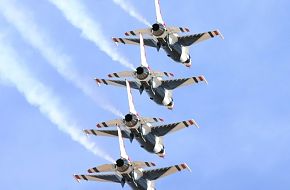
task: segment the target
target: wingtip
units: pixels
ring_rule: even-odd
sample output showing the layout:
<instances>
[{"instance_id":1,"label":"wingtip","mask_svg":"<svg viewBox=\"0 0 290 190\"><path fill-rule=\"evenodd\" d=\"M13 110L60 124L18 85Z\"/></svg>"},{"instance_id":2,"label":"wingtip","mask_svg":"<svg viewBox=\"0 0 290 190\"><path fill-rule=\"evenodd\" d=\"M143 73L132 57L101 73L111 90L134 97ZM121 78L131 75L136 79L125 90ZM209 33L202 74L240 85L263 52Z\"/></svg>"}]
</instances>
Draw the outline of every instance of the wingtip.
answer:
<instances>
[{"instance_id":1,"label":"wingtip","mask_svg":"<svg viewBox=\"0 0 290 190\"><path fill-rule=\"evenodd\" d=\"M80 181L80 179L78 175L74 174L73 176L75 180L79 183Z\"/></svg>"},{"instance_id":2,"label":"wingtip","mask_svg":"<svg viewBox=\"0 0 290 190\"><path fill-rule=\"evenodd\" d=\"M196 128L200 128L196 121L194 119L190 119L188 122L192 125L196 126Z\"/></svg>"},{"instance_id":3,"label":"wingtip","mask_svg":"<svg viewBox=\"0 0 290 190\"><path fill-rule=\"evenodd\" d=\"M223 35L220 31L219 29L215 30L217 31L220 37L224 40L224 36Z\"/></svg>"},{"instance_id":4,"label":"wingtip","mask_svg":"<svg viewBox=\"0 0 290 190\"><path fill-rule=\"evenodd\" d=\"M101 83L100 79L96 78L93 79L96 81L96 82L99 87Z\"/></svg>"},{"instance_id":5,"label":"wingtip","mask_svg":"<svg viewBox=\"0 0 290 190\"><path fill-rule=\"evenodd\" d=\"M87 134L89 134L87 130L85 129L83 129L83 133L88 137L90 136Z\"/></svg>"},{"instance_id":6,"label":"wingtip","mask_svg":"<svg viewBox=\"0 0 290 190\"><path fill-rule=\"evenodd\" d=\"M94 172L90 170L92 169L88 169L87 171L88 173L92 173Z\"/></svg>"},{"instance_id":7,"label":"wingtip","mask_svg":"<svg viewBox=\"0 0 290 190\"><path fill-rule=\"evenodd\" d=\"M184 168L182 169L186 169L190 171L191 172L192 172L191 168L185 163L184 163L180 165Z\"/></svg>"},{"instance_id":8,"label":"wingtip","mask_svg":"<svg viewBox=\"0 0 290 190\"><path fill-rule=\"evenodd\" d=\"M192 172L191 168L185 163L186 167L189 171L190 172Z\"/></svg>"},{"instance_id":9,"label":"wingtip","mask_svg":"<svg viewBox=\"0 0 290 190\"><path fill-rule=\"evenodd\" d=\"M208 83L208 82L204 76L202 75L201 77L203 82L204 81L207 85Z\"/></svg>"}]
</instances>

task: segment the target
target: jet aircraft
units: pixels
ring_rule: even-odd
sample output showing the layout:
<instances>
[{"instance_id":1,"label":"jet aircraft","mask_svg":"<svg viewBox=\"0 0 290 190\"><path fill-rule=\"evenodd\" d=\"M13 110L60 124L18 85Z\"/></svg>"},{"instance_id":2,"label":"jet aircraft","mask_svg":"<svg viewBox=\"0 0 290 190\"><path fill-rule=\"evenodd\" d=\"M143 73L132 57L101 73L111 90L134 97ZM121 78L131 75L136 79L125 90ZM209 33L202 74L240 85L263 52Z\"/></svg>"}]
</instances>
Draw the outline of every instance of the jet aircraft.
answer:
<instances>
[{"instance_id":1,"label":"jet aircraft","mask_svg":"<svg viewBox=\"0 0 290 190\"><path fill-rule=\"evenodd\" d=\"M78 175L74 175L74 177L78 182L81 180L103 182L112 182L121 184L122 188L126 183L134 190L156 190L154 182L159 179L164 177L186 169L191 170L185 163L168 167L154 169L148 170L144 170L143 168L155 166L155 164L151 162L130 161L129 157L126 152L124 144L122 137L121 129L117 125L117 130L119 139L120 151L120 158L116 160L116 163L112 164L106 164L96 167L92 168L87 171L90 173L98 173L109 172L111 173L100 174Z\"/></svg>"},{"instance_id":2,"label":"jet aircraft","mask_svg":"<svg viewBox=\"0 0 290 190\"><path fill-rule=\"evenodd\" d=\"M173 109L174 105L173 97L173 90L180 87L198 83L203 82L208 83L203 75L199 76L187 78L178 79L170 80L163 80L162 76L163 77L172 77L173 75L172 73L166 72L152 71L147 63L145 49L142 35L140 32L140 42L141 66L137 67L135 71L126 71L109 74L108 77L112 78L114 77L118 78L125 77L133 77L135 81L129 81L131 88L139 90L141 94L145 90L149 96L151 100L152 100L159 105L165 106L169 109ZM122 87L126 86L125 80L121 81L122 80L112 80L100 79L96 78L97 85L103 84L108 85L112 85Z\"/></svg>"},{"instance_id":3,"label":"jet aircraft","mask_svg":"<svg viewBox=\"0 0 290 190\"><path fill-rule=\"evenodd\" d=\"M153 27L131 31L125 33L126 36L135 36L140 33L149 35L151 38L144 39L144 45L156 48L159 51L161 47L166 53L168 57L177 62L180 62L186 66L190 67L192 63L190 54L189 50L191 45L219 36L223 38L222 34L217 30L210 31L202 33L196 33L198 34L179 36L178 33L190 32L188 28L167 26L166 25L162 17L161 13L159 0L155 0L156 18L156 22L151 26ZM130 44L136 45L141 41L136 38L112 38L115 43Z\"/></svg>"},{"instance_id":4,"label":"jet aircraft","mask_svg":"<svg viewBox=\"0 0 290 190\"><path fill-rule=\"evenodd\" d=\"M125 115L124 119L116 119L96 124L97 128L104 128L117 126L121 126L125 129L122 132L122 136L127 139L128 139L132 142L134 138L136 139L142 148L151 153L157 154L158 156L163 157L165 156L165 149L163 141L163 137L168 134L175 132L182 129L187 128L193 125L198 128L197 123L192 119L165 125L158 125L152 126L152 123L163 122L163 119L159 118L155 118L141 117L137 112L133 103L133 99L128 81L126 81L127 85L127 89L129 105L129 113ZM103 130L87 129L83 131L88 135L102 136L117 137L118 135L117 130Z\"/></svg>"}]
</instances>

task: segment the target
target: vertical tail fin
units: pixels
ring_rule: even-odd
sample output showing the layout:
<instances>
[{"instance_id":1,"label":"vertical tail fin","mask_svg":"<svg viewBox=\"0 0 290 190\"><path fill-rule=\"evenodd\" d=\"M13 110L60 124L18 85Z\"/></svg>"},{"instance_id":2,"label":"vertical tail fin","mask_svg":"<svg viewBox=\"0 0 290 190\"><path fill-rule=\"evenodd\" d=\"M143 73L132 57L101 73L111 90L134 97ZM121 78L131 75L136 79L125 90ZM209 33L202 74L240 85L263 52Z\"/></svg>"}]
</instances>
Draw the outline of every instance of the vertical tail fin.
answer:
<instances>
[{"instance_id":1,"label":"vertical tail fin","mask_svg":"<svg viewBox=\"0 0 290 190\"><path fill-rule=\"evenodd\" d=\"M147 62L145 49L144 44L144 42L142 34L140 32L140 49L141 61L141 65L144 67L148 68L149 66Z\"/></svg>"},{"instance_id":2,"label":"vertical tail fin","mask_svg":"<svg viewBox=\"0 0 290 190\"><path fill-rule=\"evenodd\" d=\"M129 157L126 152L124 143L121 130L119 125L118 127L117 125L118 134L119 142L120 150L120 154L121 158L123 158L129 160Z\"/></svg>"},{"instance_id":3,"label":"vertical tail fin","mask_svg":"<svg viewBox=\"0 0 290 190\"><path fill-rule=\"evenodd\" d=\"M128 81L126 80L127 91L128 99L130 113L137 114L137 110L136 112L135 107L133 101L133 97L131 91L130 85Z\"/></svg>"},{"instance_id":4,"label":"vertical tail fin","mask_svg":"<svg viewBox=\"0 0 290 190\"><path fill-rule=\"evenodd\" d=\"M161 13L160 4L159 0L155 0L155 4L156 14L156 19L157 23L161 23L161 24L165 25L165 21L164 23Z\"/></svg>"}]
</instances>

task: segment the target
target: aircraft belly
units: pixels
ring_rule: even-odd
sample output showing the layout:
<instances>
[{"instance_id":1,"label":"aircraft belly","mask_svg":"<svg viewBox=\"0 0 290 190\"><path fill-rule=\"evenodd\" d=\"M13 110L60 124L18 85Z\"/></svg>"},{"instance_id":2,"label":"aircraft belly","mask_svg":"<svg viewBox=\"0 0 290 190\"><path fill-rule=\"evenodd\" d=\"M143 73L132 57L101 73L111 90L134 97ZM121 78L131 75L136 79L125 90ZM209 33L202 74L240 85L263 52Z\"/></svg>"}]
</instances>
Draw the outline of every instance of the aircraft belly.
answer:
<instances>
[{"instance_id":1,"label":"aircraft belly","mask_svg":"<svg viewBox=\"0 0 290 190\"><path fill-rule=\"evenodd\" d=\"M156 144L154 135L153 135L149 133L149 134L144 136L144 140L142 137L136 137L137 142L138 141L142 148L143 148L147 151L151 153L154 153L154 148L155 144Z\"/></svg>"},{"instance_id":2,"label":"aircraft belly","mask_svg":"<svg viewBox=\"0 0 290 190\"><path fill-rule=\"evenodd\" d=\"M156 103L160 105L164 105L163 104L162 102L165 96L164 90L160 90L159 86L158 88L152 89L155 91L150 90L146 91L151 99Z\"/></svg>"},{"instance_id":3,"label":"aircraft belly","mask_svg":"<svg viewBox=\"0 0 290 190\"><path fill-rule=\"evenodd\" d=\"M180 62L180 58L182 53L181 51L181 47L179 44L180 47L178 47L178 45L174 45L176 44L172 45L171 46L170 48L166 46L164 47L163 48L167 55L169 55L170 58L177 62Z\"/></svg>"},{"instance_id":4,"label":"aircraft belly","mask_svg":"<svg viewBox=\"0 0 290 190\"><path fill-rule=\"evenodd\" d=\"M127 181L127 184L134 190L147 190L147 183L146 179L145 179L141 177L141 178L135 181L134 181L131 179Z\"/></svg>"}]
</instances>

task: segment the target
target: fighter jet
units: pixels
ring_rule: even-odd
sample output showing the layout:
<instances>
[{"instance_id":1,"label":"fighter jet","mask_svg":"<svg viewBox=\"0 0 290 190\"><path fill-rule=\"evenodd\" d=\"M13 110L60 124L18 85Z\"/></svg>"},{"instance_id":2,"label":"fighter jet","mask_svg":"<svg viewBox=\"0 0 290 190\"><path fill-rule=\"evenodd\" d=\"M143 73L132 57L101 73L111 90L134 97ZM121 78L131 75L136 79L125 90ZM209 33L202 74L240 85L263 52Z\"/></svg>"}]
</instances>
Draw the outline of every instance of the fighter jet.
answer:
<instances>
[{"instance_id":1,"label":"fighter jet","mask_svg":"<svg viewBox=\"0 0 290 190\"><path fill-rule=\"evenodd\" d=\"M199 76L187 78L178 79L170 80L163 80L162 77L172 77L173 75L172 73L166 72L152 71L149 66L146 59L145 49L142 35L140 32L140 42L141 66L137 67L135 71L126 71L115 73L110 74L107 76L111 78L114 77L118 78L123 77L133 77L135 81L129 81L131 87L140 91L140 95L145 90L149 96L151 100L152 100L159 105L165 106L169 109L173 109L174 103L172 95L172 91L177 88L201 82L208 83L203 75ZM108 85L112 85L122 87L126 87L126 82L119 80L111 80L99 79L95 78L98 85L103 84Z\"/></svg>"},{"instance_id":2,"label":"fighter jet","mask_svg":"<svg viewBox=\"0 0 290 190\"><path fill-rule=\"evenodd\" d=\"M159 0L155 0L156 18L156 22L151 26L153 27L131 31L125 33L126 36L135 36L140 33L150 35L152 38L145 39L144 42L146 46L155 47L159 51L160 48L164 49L168 57L177 62L180 62L186 66L190 67L192 63L191 58L189 51L189 46L205 40L219 36L223 38L222 34L217 30L201 33L191 35L179 36L178 33L190 32L188 28L167 26L163 20L161 13L160 7ZM136 38L112 38L115 43L132 44L137 45L140 40Z\"/></svg>"},{"instance_id":3,"label":"fighter jet","mask_svg":"<svg viewBox=\"0 0 290 190\"><path fill-rule=\"evenodd\" d=\"M74 175L75 179L79 182L81 180L103 182L112 182L121 184L122 188L126 183L134 190L156 190L154 181L166 176L179 172L187 168L190 172L190 168L185 163L168 167L161 168L149 170L144 170L143 168L155 166L155 164L151 162L145 162L135 161L131 162L127 154L125 149L121 131L118 125L117 130L119 139L120 151L120 158L116 160L116 163L112 164L106 164L96 167L89 169L88 172L91 173L110 172L112 173L100 174L78 175Z\"/></svg>"},{"instance_id":4,"label":"fighter jet","mask_svg":"<svg viewBox=\"0 0 290 190\"><path fill-rule=\"evenodd\" d=\"M198 128L197 123L192 119L175 123L164 125L152 126L152 123L163 122L163 119L159 118L153 118L141 117L137 112L133 103L133 99L128 81L126 80L129 105L129 113L125 115L124 119L117 119L109 121L98 123L96 126L99 128L104 128L117 126L121 126L125 129L122 132L122 136L127 139L128 139L132 142L134 138L137 140L142 148L151 153L157 154L158 156L163 157L165 156L165 150L163 141L163 137L168 134L188 127L193 125ZM101 130L89 129L84 131L87 135L104 136L115 137L119 136L117 130Z\"/></svg>"}]
</instances>

